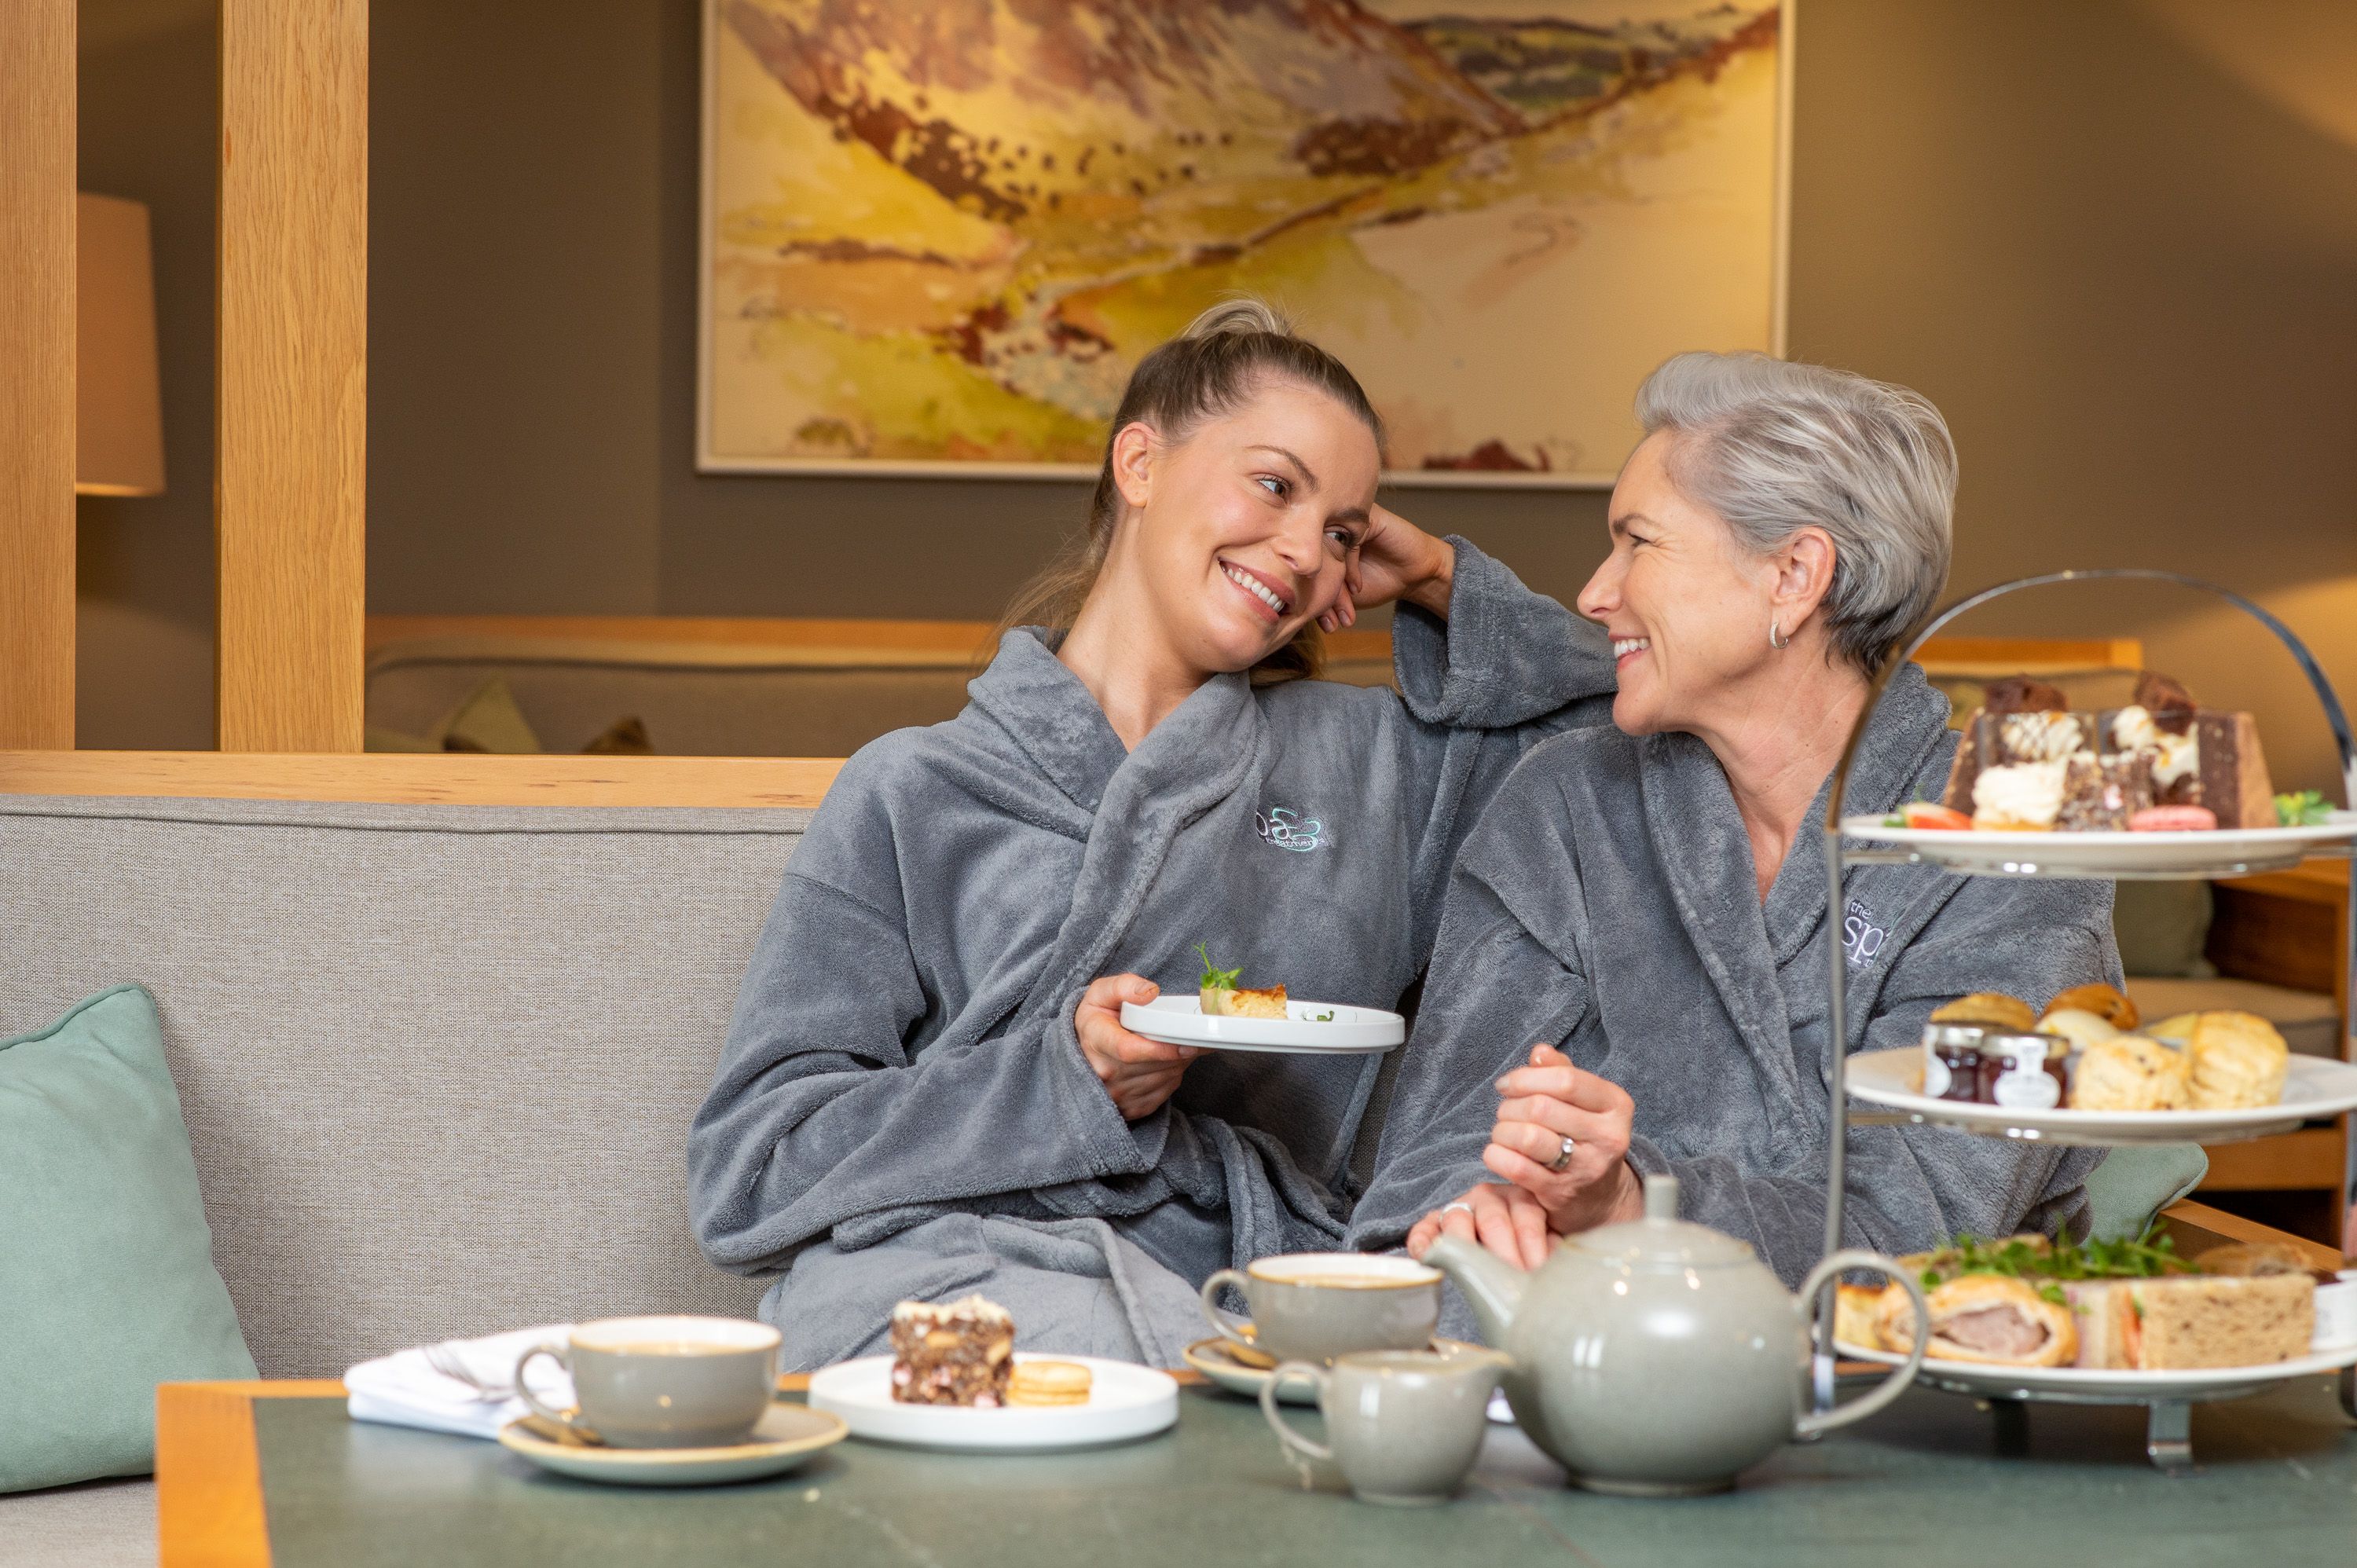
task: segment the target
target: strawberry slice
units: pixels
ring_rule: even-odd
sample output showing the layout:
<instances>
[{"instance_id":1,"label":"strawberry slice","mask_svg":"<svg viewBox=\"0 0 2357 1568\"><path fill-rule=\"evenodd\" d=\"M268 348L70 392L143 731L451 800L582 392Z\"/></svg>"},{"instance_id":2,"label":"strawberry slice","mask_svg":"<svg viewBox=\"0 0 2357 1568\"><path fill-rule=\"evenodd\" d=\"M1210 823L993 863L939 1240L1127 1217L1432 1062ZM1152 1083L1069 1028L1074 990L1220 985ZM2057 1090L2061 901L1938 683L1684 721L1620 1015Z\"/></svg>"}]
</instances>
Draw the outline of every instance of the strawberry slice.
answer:
<instances>
[{"instance_id":1,"label":"strawberry slice","mask_svg":"<svg viewBox=\"0 0 2357 1568\"><path fill-rule=\"evenodd\" d=\"M1918 800L1910 804L1904 810L1905 824L1911 829L1948 830L1953 831L1970 830L1973 825L1972 819L1965 814L1937 802Z\"/></svg>"}]
</instances>

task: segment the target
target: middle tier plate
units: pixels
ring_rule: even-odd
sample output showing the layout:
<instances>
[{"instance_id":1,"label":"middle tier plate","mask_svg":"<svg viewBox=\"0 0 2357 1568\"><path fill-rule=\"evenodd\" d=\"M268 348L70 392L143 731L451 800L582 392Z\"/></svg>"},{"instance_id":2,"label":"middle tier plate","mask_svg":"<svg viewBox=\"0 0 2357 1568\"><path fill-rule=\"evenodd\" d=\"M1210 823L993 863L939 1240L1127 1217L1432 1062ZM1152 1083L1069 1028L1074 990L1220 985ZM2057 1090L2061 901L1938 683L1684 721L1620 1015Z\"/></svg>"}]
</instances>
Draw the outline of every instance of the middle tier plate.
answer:
<instances>
[{"instance_id":1,"label":"middle tier plate","mask_svg":"<svg viewBox=\"0 0 2357 1568\"><path fill-rule=\"evenodd\" d=\"M2039 1111L1934 1098L1920 1092L1924 1055L1919 1047L1864 1052L1849 1058L1846 1070L1846 1087L1854 1099L1904 1113L1916 1122L1957 1126L1980 1134L2069 1144L2106 1145L2135 1144L2234 1142L2292 1130L2305 1121L2332 1116L2357 1107L2357 1067L2330 1058L2292 1056L2281 1101L2277 1104L2241 1110L2117 1112L2058 1109Z\"/></svg>"},{"instance_id":2,"label":"middle tier plate","mask_svg":"<svg viewBox=\"0 0 2357 1568\"><path fill-rule=\"evenodd\" d=\"M1124 1004L1122 1026L1135 1034L1165 1043L1223 1049L1321 1055L1376 1054L1394 1048L1405 1041L1405 1020L1398 1013L1337 1004L1289 1001L1286 1019L1203 1015L1197 995L1163 996L1148 1004Z\"/></svg>"}]
</instances>

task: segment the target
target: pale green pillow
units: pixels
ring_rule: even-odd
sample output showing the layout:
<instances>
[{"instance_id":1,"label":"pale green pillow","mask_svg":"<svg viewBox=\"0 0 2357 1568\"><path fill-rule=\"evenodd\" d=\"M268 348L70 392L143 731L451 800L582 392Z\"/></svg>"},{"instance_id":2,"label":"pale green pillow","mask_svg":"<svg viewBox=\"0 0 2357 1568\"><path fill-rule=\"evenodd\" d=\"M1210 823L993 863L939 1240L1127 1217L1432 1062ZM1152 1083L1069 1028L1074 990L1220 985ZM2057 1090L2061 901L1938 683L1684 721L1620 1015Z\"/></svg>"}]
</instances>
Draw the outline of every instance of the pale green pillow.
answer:
<instances>
[{"instance_id":1,"label":"pale green pillow","mask_svg":"<svg viewBox=\"0 0 2357 1568\"><path fill-rule=\"evenodd\" d=\"M2091 1238L2102 1240L2141 1238L2160 1210L2191 1194L2208 1174L2207 1155L2200 1146L2190 1143L2114 1146L2086 1179Z\"/></svg>"},{"instance_id":2,"label":"pale green pillow","mask_svg":"<svg viewBox=\"0 0 2357 1568\"><path fill-rule=\"evenodd\" d=\"M152 996L140 985L122 985L86 1000L43 1031L0 1041L0 1493L153 1470L155 1386L163 1380L249 1379L256 1375L225 1286L213 1264L196 1171Z\"/></svg>"}]
</instances>

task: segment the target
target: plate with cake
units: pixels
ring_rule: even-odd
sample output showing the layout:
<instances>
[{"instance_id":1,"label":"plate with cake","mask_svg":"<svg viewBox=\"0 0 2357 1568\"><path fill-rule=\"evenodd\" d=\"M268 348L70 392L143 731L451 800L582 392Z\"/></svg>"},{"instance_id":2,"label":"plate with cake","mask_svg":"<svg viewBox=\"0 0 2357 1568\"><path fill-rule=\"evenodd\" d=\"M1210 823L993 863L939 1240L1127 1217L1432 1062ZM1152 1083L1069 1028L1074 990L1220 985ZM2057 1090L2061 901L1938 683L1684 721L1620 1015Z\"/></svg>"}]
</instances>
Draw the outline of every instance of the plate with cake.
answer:
<instances>
[{"instance_id":1,"label":"plate with cake","mask_svg":"<svg viewBox=\"0 0 2357 1568\"><path fill-rule=\"evenodd\" d=\"M2357 1364L2357 1341L2338 1316L2319 1314L2319 1291L2345 1289L2336 1273L2319 1273L2282 1244L2233 1245L2190 1259L2179 1257L2167 1237L2076 1242L2028 1234L1990 1242L1962 1235L1947 1247L1899 1260L1920 1275L1931 1317L1921 1381L1981 1397L2057 1396L2094 1402L2231 1397L2283 1380ZM1846 1356L1888 1365L1904 1362L1915 1324L1911 1305L1900 1287L1842 1285L1836 1301L1835 1346Z\"/></svg>"},{"instance_id":2,"label":"plate with cake","mask_svg":"<svg viewBox=\"0 0 2357 1568\"><path fill-rule=\"evenodd\" d=\"M889 1328L893 1353L840 1363L812 1374L808 1395L810 1407L842 1417L851 1435L863 1440L950 1451L1017 1452L1081 1448L1128 1442L1164 1432L1178 1420L1178 1384L1167 1372L1088 1356L1016 1352L1014 1319L1003 1307L974 1295L948 1303L903 1302L895 1308Z\"/></svg>"},{"instance_id":3,"label":"plate with cake","mask_svg":"<svg viewBox=\"0 0 2357 1568\"><path fill-rule=\"evenodd\" d=\"M2082 1144L2193 1141L2212 1143L2262 1136L2357 1107L2357 1067L2332 1058L2296 1056L2272 1023L2251 1013L2219 1008L2147 1021L2131 997L2107 983L2073 987L2048 999L2040 1011L2018 997L1997 992L1975 993L1932 1009L1919 1047L1866 1052L1849 1059L1845 1075L1849 1093L1862 1101L1986 1134Z\"/></svg>"},{"instance_id":4,"label":"plate with cake","mask_svg":"<svg viewBox=\"0 0 2357 1568\"><path fill-rule=\"evenodd\" d=\"M1196 950L1203 957L1203 974L1195 996L1163 996L1147 1004L1124 1004L1122 1026L1142 1036L1165 1043L1211 1048L1301 1054L1361 1055L1385 1052L1405 1042L1406 1027L1403 1015L1375 1008L1289 999L1285 984L1248 989L1238 984L1241 969L1218 969L1200 943Z\"/></svg>"},{"instance_id":5,"label":"plate with cake","mask_svg":"<svg viewBox=\"0 0 2357 1568\"><path fill-rule=\"evenodd\" d=\"M1964 725L1942 800L1914 803L1887 817L1846 817L1844 835L1897 846L1921 860L1959 871L2005 875L2104 875L2233 874L2281 867L2357 839L2357 812L2332 810L2314 792L2276 795L2252 714L2202 708L2181 683L2148 670L2138 677L2132 702L2119 708L2073 711L2059 689L2024 675L1992 682Z\"/></svg>"}]
</instances>

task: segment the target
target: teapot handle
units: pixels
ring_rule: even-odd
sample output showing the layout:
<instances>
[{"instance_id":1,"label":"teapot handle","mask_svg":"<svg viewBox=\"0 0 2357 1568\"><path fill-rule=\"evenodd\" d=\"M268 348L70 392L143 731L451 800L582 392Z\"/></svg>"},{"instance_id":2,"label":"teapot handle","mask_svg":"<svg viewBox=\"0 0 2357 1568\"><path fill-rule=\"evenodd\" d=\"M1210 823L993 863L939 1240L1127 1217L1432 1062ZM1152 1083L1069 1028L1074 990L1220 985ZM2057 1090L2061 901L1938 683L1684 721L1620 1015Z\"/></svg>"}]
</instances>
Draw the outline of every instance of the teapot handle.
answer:
<instances>
[{"instance_id":1,"label":"teapot handle","mask_svg":"<svg viewBox=\"0 0 2357 1568\"><path fill-rule=\"evenodd\" d=\"M1796 1303L1805 1316L1824 1284L1833 1276L1850 1270L1866 1270L1885 1274L1905 1288L1916 1314L1916 1326L1908 1359L1863 1397L1824 1412L1803 1412L1796 1421L1796 1434L1803 1438L1813 1437L1882 1410L1908 1388L1920 1369L1929 1336L1929 1314L1920 1284L1906 1269L1892 1259L1861 1249L1834 1252L1817 1264L1804 1280Z\"/></svg>"}]
</instances>

